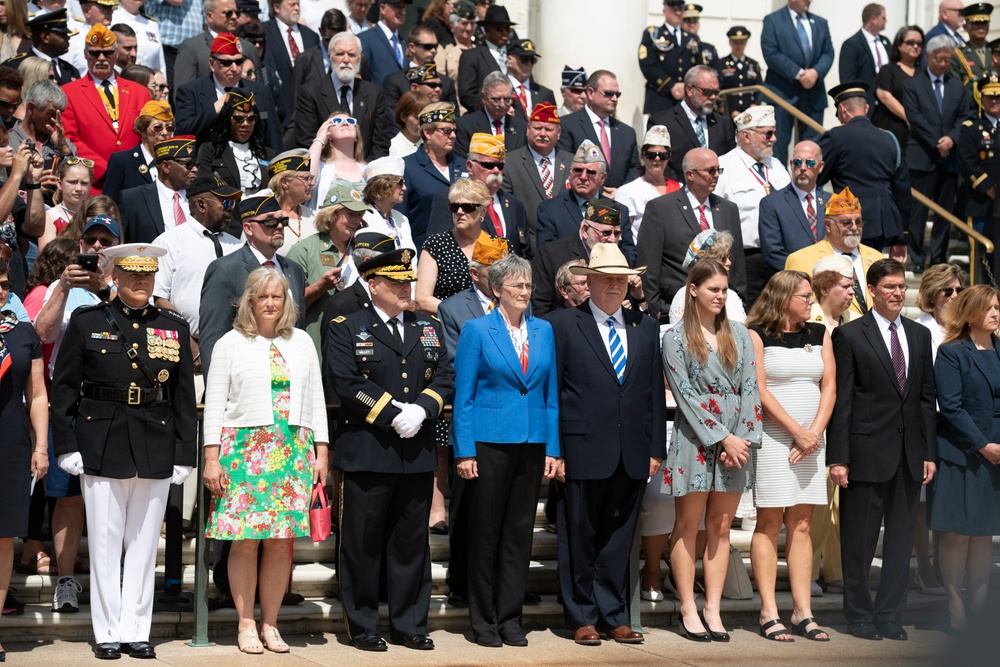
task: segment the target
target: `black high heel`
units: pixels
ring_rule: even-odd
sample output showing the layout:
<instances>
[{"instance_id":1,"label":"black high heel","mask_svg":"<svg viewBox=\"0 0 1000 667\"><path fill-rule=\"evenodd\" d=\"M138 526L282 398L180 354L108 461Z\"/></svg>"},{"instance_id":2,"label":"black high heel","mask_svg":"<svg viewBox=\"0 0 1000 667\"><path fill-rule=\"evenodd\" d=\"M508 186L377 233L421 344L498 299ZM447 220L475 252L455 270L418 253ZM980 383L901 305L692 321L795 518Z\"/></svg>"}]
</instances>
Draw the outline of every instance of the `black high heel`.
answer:
<instances>
[{"instance_id":1,"label":"black high heel","mask_svg":"<svg viewBox=\"0 0 1000 667\"><path fill-rule=\"evenodd\" d=\"M687 630L684 621L683 616L680 616L679 625L682 636L690 640L698 642L710 642L712 639L708 632L700 633L694 633Z\"/></svg>"},{"instance_id":2,"label":"black high heel","mask_svg":"<svg viewBox=\"0 0 1000 667\"><path fill-rule=\"evenodd\" d=\"M704 626L708 631L711 641L720 642L729 642L731 638L729 632L716 632L712 630L702 614L700 617Z\"/></svg>"}]
</instances>

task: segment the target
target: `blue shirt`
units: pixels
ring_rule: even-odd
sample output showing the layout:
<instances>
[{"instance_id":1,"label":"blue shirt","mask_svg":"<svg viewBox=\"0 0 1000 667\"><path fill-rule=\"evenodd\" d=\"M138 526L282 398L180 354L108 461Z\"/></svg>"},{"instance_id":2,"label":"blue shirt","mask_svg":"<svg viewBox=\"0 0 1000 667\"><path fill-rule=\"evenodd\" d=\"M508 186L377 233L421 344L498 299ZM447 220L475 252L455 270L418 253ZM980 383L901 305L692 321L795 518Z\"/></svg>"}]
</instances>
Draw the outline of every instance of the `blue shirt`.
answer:
<instances>
[{"instance_id":1,"label":"blue shirt","mask_svg":"<svg viewBox=\"0 0 1000 667\"><path fill-rule=\"evenodd\" d=\"M27 312L18 296L12 292L9 292L7 302L2 308L4 310L8 310L14 313L19 321L22 322L31 323L30 319Z\"/></svg>"},{"instance_id":2,"label":"blue shirt","mask_svg":"<svg viewBox=\"0 0 1000 667\"><path fill-rule=\"evenodd\" d=\"M180 6L174 6L163 0L148 0L145 4L146 13L152 18L156 19L158 23L162 41L165 46L179 46L181 42L202 32L204 24L204 10L202 0L184 0Z\"/></svg>"}]
</instances>

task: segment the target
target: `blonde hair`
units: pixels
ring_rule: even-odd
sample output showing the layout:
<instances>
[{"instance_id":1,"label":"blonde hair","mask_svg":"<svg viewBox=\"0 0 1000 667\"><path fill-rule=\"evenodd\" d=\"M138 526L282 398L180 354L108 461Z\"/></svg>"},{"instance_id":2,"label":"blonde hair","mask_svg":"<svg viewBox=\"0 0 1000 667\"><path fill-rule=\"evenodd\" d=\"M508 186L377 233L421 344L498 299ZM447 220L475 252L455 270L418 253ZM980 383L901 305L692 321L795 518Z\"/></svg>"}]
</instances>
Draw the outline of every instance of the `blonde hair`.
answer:
<instances>
[{"instance_id":1,"label":"blonde hair","mask_svg":"<svg viewBox=\"0 0 1000 667\"><path fill-rule=\"evenodd\" d=\"M35 56L27 56L20 64L17 68L18 72L22 75L23 82L22 87L22 100L26 97L32 85L41 81L47 81L52 67L52 62Z\"/></svg>"},{"instance_id":2,"label":"blonde hair","mask_svg":"<svg viewBox=\"0 0 1000 667\"><path fill-rule=\"evenodd\" d=\"M967 275L959 266L951 264L937 264L930 267L923 273L917 295L916 302L917 307L924 312L931 312L934 308L934 301L938 291L948 286L952 281L957 279L961 287L965 287Z\"/></svg>"},{"instance_id":3,"label":"blonde hair","mask_svg":"<svg viewBox=\"0 0 1000 667\"><path fill-rule=\"evenodd\" d=\"M283 274L274 268L261 267L251 272L247 279L244 291L237 301L237 313L232 326L247 338L251 339L258 335L257 322L254 313L253 302L276 282L285 295L282 311L276 326L276 334L282 338L290 338L297 318L297 305L289 293L289 282Z\"/></svg>"},{"instance_id":4,"label":"blonde hair","mask_svg":"<svg viewBox=\"0 0 1000 667\"><path fill-rule=\"evenodd\" d=\"M706 364L708 359L708 347L702 331L698 307L690 289L692 285L699 286L713 276L720 275L728 278L728 273L721 261L713 258L701 258L694 263L689 272L685 288L685 303L683 321L686 345L689 352L693 355L700 365ZM724 366L730 371L734 371L738 360L738 352L734 336L724 307L715 318L716 334L718 346L718 355Z\"/></svg>"},{"instance_id":5,"label":"blonde hair","mask_svg":"<svg viewBox=\"0 0 1000 667\"><path fill-rule=\"evenodd\" d=\"M355 161L359 163L364 163L364 147L360 123L355 125L356 133L352 156ZM320 159L325 162L329 160L333 157L333 149L332 142L328 142L324 144L320 155ZM335 111L328 116L328 120L339 116L352 117L352 114L342 111Z\"/></svg>"},{"instance_id":6,"label":"blonde hair","mask_svg":"<svg viewBox=\"0 0 1000 667\"><path fill-rule=\"evenodd\" d=\"M461 178L449 187L448 200L451 203L461 198L467 198L484 207L490 204L492 198L486 185L481 181L469 178Z\"/></svg>"},{"instance_id":7,"label":"blonde hair","mask_svg":"<svg viewBox=\"0 0 1000 667\"><path fill-rule=\"evenodd\" d=\"M969 332L972 322L981 321L989 306L991 300L995 298L1000 302L1000 291L990 285L981 284L965 289L944 308L943 318L945 322L943 344L955 340L966 340L969 336Z\"/></svg>"},{"instance_id":8,"label":"blonde hair","mask_svg":"<svg viewBox=\"0 0 1000 667\"><path fill-rule=\"evenodd\" d=\"M787 320L787 308L795 292L804 279L809 285L812 294L812 283L809 275L804 272L791 270L778 271L771 277L754 303L746 320L746 324L760 326L766 334L771 335L780 340Z\"/></svg>"}]
</instances>

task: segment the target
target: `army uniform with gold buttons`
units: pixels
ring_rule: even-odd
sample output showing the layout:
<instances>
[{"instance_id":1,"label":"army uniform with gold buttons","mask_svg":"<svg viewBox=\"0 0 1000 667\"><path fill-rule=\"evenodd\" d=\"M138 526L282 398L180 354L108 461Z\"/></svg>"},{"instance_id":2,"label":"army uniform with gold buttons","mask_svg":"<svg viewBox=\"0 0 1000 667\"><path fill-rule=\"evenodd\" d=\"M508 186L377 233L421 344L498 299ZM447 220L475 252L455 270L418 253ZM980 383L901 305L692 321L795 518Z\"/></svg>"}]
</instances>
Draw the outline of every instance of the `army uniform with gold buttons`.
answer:
<instances>
[{"instance_id":1,"label":"army uniform with gold buttons","mask_svg":"<svg viewBox=\"0 0 1000 667\"><path fill-rule=\"evenodd\" d=\"M717 62L716 67L719 77L719 89L724 90L762 84L761 69L759 62L745 55L740 60L731 53ZM753 105L757 97L756 93L729 95L725 97L720 97L720 112L728 114L732 117L746 110L749 106ZM751 35L743 26L734 26L727 33L731 43L737 40L741 40L745 43Z\"/></svg>"},{"instance_id":2,"label":"army uniform with gold buttons","mask_svg":"<svg viewBox=\"0 0 1000 667\"><path fill-rule=\"evenodd\" d=\"M1000 134L995 125L998 119L992 118L983 111L979 117L964 122L960 131L957 150L960 173L967 185L966 215L971 217L975 228L996 242L996 220L1000 215L997 200L988 196L991 189L996 195L1000 181ZM993 73L980 79L977 85L980 96L1000 97L1000 76ZM1000 253L994 253L994 263L1000 258ZM998 266L992 269L996 276Z\"/></svg>"},{"instance_id":3,"label":"army uniform with gold buttons","mask_svg":"<svg viewBox=\"0 0 1000 667\"><path fill-rule=\"evenodd\" d=\"M704 64L700 41L696 35L682 30L679 44L674 29L665 23L661 26L650 26L643 32L638 54L639 65L646 82L644 113L650 114L672 108L679 102L671 94L671 88L677 83L683 81L684 74L692 67L698 64Z\"/></svg>"},{"instance_id":4,"label":"army uniform with gold buttons","mask_svg":"<svg viewBox=\"0 0 1000 667\"><path fill-rule=\"evenodd\" d=\"M977 110L975 98L975 86L977 81L990 72L991 66L991 46L987 43L977 46L968 41L962 46L954 48L949 73L962 82L966 89L971 110ZM966 23L990 23L993 6L987 3L975 3L964 8L961 13Z\"/></svg>"}]
</instances>

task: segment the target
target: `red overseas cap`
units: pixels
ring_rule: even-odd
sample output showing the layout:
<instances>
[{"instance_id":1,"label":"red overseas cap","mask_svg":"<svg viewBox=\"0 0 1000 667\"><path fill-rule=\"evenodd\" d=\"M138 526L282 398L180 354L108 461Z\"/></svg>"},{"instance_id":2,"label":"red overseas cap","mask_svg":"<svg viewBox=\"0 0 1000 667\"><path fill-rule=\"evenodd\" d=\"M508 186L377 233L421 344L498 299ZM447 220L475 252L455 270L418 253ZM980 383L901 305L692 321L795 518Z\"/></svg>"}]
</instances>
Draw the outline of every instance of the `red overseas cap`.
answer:
<instances>
[{"instance_id":1,"label":"red overseas cap","mask_svg":"<svg viewBox=\"0 0 1000 667\"><path fill-rule=\"evenodd\" d=\"M549 102L542 102L535 105L530 116L529 121L535 121L549 123L560 124L560 119L557 107Z\"/></svg>"},{"instance_id":2,"label":"red overseas cap","mask_svg":"<svg viewBox=\"0 0 1000 667\"><path fill-rule=\"evenodd\" d=\"M232 56L242 56L242 46L239 39L231 33L225 32L217 35L211 43L210 52L212 54Z\"/></svg>"}]
</instances>

